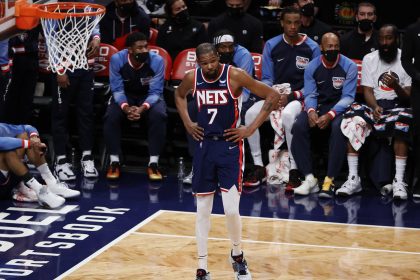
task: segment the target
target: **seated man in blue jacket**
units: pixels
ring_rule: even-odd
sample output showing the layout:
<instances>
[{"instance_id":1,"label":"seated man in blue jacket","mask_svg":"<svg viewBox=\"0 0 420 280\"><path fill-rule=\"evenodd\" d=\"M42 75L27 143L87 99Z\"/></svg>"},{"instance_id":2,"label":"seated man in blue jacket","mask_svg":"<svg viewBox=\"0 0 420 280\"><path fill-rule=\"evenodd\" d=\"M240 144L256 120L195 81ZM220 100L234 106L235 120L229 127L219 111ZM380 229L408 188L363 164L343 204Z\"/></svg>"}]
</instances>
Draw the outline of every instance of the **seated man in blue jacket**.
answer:
<instances>
[{"instance_id":1,"label":"seated man in blue jacket","mask_svg":"<svg viewBox=\"0 0 420 280\"><path fill-rule=\"evenodd\" d=\"M147 37L143 33L135 32L128 36L126 42L127 49L121 51L112 56L110 64L110 83L113 97L109 104L105 115L104 132L107 149L110 155L110 165L107 174L107 179L118 179L120 174L120 164L119 155L121 152L120 144L121 136L121 120L126 119L129 121L137 121L143 118L147 118L148 124L148 136L150 160L147 171L150 180L154 181L158 181L162 180L162 175L158 167L159 156L164 146L166 139L166 124L167 120L166 105L163 99L164 79L164 61L162 57L154 53L148 51Z\"/></svg>"},{"instance_id":2,"label":"seated man in blue jacket","mask_svg":"<svg viewBox=\"0 0 420 280\"><path fill-rule=\"evenodd\" d=\"M65 198L71 198L79 196L80 192L75 190L69 189L66 184L59 181L52 173L49 168L44 156L46 145L40 141L37 130L33 127L29 125L15 125L0 123L0 191L2 198L10 196L10 192L13 188L13 199L20 201L27 201L29 202L38 201L40 205L50 208L55 208L59 207L65 202ZM35 165L46 185L40 184L29 172L27 168L22 161L25 154L29 161Z\"/></svg>"},{"instance_id":3,"label":"seated man in blue jacket","mask_svg":"<svg viewBox=\"0 0 420 280\"><path fill-rule=\"evenodd\" d=\"M297 118L292 129L293 136L292 147L292 152L299 170L306 177L300 186L294 189L294 193L300 195L306 195L319 191L318 181L313 174L310 139L311 132L316 129L324 130L331 129L329 140L328 169L319 196L329 198L333 196L334 192L334 185L333 181L340 171L346 155L346 147L347 141L340 128L342 119L342 115L348 106L354 101L357 83L357 65L349 59L339 53L340 48L338 35L330 32L323 35L321 42L322 55L316 58L310 62L305 70L304 77L304 87L305 109Z\"/></svg>"}]
</instances>

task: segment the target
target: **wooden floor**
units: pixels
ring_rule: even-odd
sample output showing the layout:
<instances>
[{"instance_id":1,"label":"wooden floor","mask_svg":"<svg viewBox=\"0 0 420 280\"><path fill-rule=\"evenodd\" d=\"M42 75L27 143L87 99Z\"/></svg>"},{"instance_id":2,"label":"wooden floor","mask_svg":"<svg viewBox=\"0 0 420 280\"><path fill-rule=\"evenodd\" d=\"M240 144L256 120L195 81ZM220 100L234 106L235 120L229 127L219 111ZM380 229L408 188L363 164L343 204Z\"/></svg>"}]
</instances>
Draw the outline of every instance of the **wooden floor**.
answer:
<instances>
[{"instance_id":1,"label":"wooden floor","mask_svg":"<svg viewBox=\"0 0 420 280\"><path fill-rule=\"evenodd\" d=\"M339 224L331 223L263 218L243 217L243 248L254 279L420 279L420 229ZM195 213L164 211L160 211L120 238L64 275L68 279L194 279L197 261L194 229ZM212 280L234 279L232 270L228 260L230 245L227 235L224 216L213 215L209 243L209 270L212 275Z\"/></svg>"}]
</instances>

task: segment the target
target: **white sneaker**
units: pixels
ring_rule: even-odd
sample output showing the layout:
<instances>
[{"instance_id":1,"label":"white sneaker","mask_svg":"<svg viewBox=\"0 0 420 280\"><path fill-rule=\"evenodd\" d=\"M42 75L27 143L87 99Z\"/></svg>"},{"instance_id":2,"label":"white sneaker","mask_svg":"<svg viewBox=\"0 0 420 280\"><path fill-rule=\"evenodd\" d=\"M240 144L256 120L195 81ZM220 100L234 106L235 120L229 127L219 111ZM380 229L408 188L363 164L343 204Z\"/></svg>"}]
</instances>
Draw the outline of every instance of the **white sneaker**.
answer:
<instances>
[{"instance_id":1,"label":"white sneaker","mask_svg":"<svg viewBox=\"0 0 420 280\"><path fill-rule=\"evenodd\" d=\"M48 186L48 187L51 192L64 198L72 198L80 196L80 192L76 190L70 189L66 183L64 182L60 182L58 179L57 182L55 184Z\"/></svg>"},{"instance_id":2,"label":"white sneaker","mask_svg":"<svg viewBox=\"0 0 420 280\"><path fill-rule=\"evenodd\" d=\"M347 181L343 183L343 185L336 191L336 195L341 196L349 196L351 195L362 191L360 176L355 176L353 175L352 177L348 177Z\"/></svg>"},{"instance_id":3,"label":"white sneaker","mask_svg":"<svg viewBox=\"0 0 420 280\"><path fill-rule=\"evenodd\" d=\"M76 179L76 175L74 173L72 169L72 165L70 163L66 162L66 159L61 159L60 161L56 162L54 170L55 175L59 178L60 181L69 181L74 180Z\"/></svg>"},{"instance_id":4,"label":"white sneaker","mask_svg":"<svg viewBox=\"0 0 420 280\"><path fill-rule=\"evenodd\" d=\"M392 184L393 192L393 198L395 199L406 200L407 198L407 192L406 187L407 189L407 184L402 181L397 181L397 180L395 177Z\"/></svg>"},{"instance_id":5,"label":"white sneaker","mask_svg":"<svg viewBox=\"0 0 420 280\"><path fill-rule=\"evenodd\" d=\"M26 202L34 202L38 201L38 198L35 191L28 187L22 182L21 181L18 185L18 188L14 188L13 191L12 198L17 201Z\"/></svg>"},{"instance_id":6,"label":"white sneaker","mask_svg":"<svg viewBox=\"0 0 420 280\"><path fill-rule=\"evenodd\" d=\"M62 197L55 194L51 191L49 189L47 186L43 186L40 190L38 194L38 203L42 206L49 208L57 208L61 206L65 203L65 199Z\"/></svg>"},{"instance_id":7,"label":"white sneaker","mask_svg":"<svg viewBox=\"0 0 420 280\"><path fill-rule=\"evenodd\" d=\"M243 255L243 253L239 256L232 257L232 253L231 251L230 257L231 258L229 258L233 268L236 280L252 280L252 277L250 271L249 271L247 263Z\"/></svg>"},{"instance_id":8,"label":"white sneaker","mask_svg":"<svg viewBox=\"0 0 420 280\"><path fill-rule=\"evenodd\" d=\"M95 167L94 163L93 156L89 155L86 155L82 158L81 163L81 167L83 174L84 177L89 178L95 178L99 176L97 169Z\"/></svg>"},{"instance_id":9,"label":"white sneaker","mask_svg":"<svg viewBox=\"0 0 420 280\"><path fill-rule=\"evenodd\" d=\"M310 193L315 193L319 192L318 180L315 178L313 179L305 179L299 187L295 188L294 189L294 194L301 195L307 195Z\"/></svg>"},{"instance_id":10,"label":"white sneaker","mask_svg":"<svg viewBox=\"0 0 420 280\"><path fill-rule=\"evenodd\" d=\"M191 170L191 172L183 179L183 183L186 184L192 185L190 184L192 184L193 170Z\"/></svg>"}]
</instances>

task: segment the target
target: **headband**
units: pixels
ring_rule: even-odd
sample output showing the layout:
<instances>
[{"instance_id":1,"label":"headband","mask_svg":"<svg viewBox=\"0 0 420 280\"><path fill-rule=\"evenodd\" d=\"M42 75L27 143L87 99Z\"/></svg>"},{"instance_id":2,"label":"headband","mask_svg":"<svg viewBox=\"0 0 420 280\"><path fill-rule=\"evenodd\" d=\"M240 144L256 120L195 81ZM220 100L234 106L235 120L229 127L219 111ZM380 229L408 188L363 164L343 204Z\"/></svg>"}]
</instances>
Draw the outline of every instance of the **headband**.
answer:
<instances>
[{"instance_id":1,"label":"headband","mask_svg":"<svg viewBox=\"0 0 420 280\"><path fill-rule=\"evenodd\" d=\"M220 36L214 37L214 45L217 45L221 43L234 43L234 39L232 35L230 35L224 34L226 35L222 35Z\"/></svg>"}]
</instances>

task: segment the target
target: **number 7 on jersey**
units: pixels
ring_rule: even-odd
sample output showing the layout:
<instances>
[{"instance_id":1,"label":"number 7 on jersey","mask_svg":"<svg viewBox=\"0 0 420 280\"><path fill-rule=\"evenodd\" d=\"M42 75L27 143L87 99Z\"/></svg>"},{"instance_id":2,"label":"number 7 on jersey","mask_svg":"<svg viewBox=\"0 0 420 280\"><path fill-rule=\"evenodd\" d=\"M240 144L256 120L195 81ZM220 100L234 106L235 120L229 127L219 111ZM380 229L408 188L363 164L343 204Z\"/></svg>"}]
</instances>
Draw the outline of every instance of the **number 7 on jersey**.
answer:
<instances>
[{"instance_id":1,"label":"number 7 on jersey","mask_svg":"<svg viewBox=\"0 0 420 280\"><path fill-rule=\"evenodd\" d=\"M210 119L209 124L212 124L218 112L218 109L216 108L209 108L208 110L208 114L212 114Z\"/></svg>"}]
</instances>

